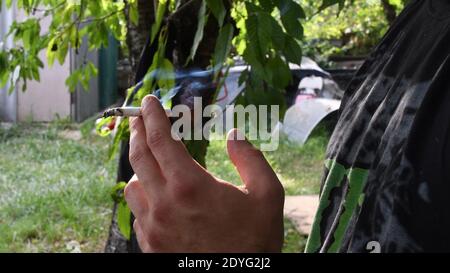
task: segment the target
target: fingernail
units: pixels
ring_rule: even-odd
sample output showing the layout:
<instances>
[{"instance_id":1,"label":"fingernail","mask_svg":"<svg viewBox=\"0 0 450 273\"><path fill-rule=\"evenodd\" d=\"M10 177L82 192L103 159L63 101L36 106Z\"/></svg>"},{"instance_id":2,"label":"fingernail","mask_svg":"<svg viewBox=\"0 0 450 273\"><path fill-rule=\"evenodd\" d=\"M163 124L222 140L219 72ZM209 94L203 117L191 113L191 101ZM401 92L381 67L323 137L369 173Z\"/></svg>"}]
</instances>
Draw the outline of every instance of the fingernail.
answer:
<instances>
[{"instance_id":1,"label":"fingernail","mask_svg":"<svg viewBox=\"0 0 450 273\"><path fill-rule=\"evenodd\" d=\"M158 98L153 95L148 95L144 97L141 104L142 109L142 113L145 115L149 115L152 111L154 109L160 105Z\"/></svg>"},{"instance_id":2,"label":"fingernail","mask_svg":"<svg viewBox=\"0 0 450 273\"><path fill-rule=\"evenodd\" d=\"M149 101L149 100L148 96L146 96L142 99L141 106L144 110L146 107L148 107Z\"/></svg>"},{"instance_id":3,"label":"fingernail","mask_svg":"<svg viewBox=\"0 0 450 273\"><path fill-rule=\"evenodd\" d=\"M153 103L153 101L157 101L158 99L153 95L148 95L144 97L142 101L142 107L146 107L151 106L149 105Z\"/></svg>"}]
</instances>

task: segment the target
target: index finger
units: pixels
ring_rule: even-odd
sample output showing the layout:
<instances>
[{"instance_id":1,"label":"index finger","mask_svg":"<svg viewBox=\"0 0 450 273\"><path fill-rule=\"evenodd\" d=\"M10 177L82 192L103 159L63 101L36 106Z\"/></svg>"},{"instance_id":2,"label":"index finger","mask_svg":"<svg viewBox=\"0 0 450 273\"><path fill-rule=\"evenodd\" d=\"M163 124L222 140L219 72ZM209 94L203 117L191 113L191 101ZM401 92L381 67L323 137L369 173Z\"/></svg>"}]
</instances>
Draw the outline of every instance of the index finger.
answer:
<instances>
[{"instance_id":1,"label":"index finger","mask_svg":"<svg viewBox=\"0 0 450 273\"><path fill-rule=\"evenodd\" d=\"M155 96L149 95L144 98L142 102L142 115L145 127L147 144L150 150L158 163L163 174L167 178L175 174L185 173L197 166L182 142L172 138L171 129L171 125L165 111L159 101Z\"/></svg>"}]
</instances>

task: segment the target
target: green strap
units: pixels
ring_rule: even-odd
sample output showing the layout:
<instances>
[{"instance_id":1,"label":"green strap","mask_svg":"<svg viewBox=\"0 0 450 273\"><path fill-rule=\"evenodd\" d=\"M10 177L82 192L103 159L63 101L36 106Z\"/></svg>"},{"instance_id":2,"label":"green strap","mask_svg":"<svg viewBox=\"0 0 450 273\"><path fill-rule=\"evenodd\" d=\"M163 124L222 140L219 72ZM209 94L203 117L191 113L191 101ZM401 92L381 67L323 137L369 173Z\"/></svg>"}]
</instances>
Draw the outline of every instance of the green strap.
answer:
<instances>
[{"instance_id":1,"label":"green strap","mask_svg":"<svg viewBox=\"0 0 450 273\"><path fill-rule=\"evenodd\" d=\"M347 230L349 222L357 207L361 202L362 191L367 179L368 171L360 168L353 168L347 169L342 165L333 160L327 159L324 166L330 171L326 179L323 190L320 197L319 205L312 227L311 233L308 239L305 252L310 253L319 251L323 241L321 237L320 223L321 223L324 211L330 204L330 195L332 190L342 185L345 175L347 175L349 183L349 190L343 203L344 207L344 211L338 220L338 225L333 235L335 240L328 250L328 252L335 252L339 251L346 230Z\"/></svg>"},{"instance_id":2,"label":"green strap","mask_svg":"<svg viewBox=\"0 0 450 273\"><path fill-rule=\"evenodd\" d=\"M338 187L347 173L347 171L344 167L333 160L326 160L325 167L330 171L326 179L323 190L320 197L318 209L316 213L315 218L313 222L311 233L308 239L306 247L305 252L310 253L317 252L321 245L320 225L322 218L323 211L328 207L330 203L329 198L331 192L333 188Z\"/></svg>"}]
</instances>

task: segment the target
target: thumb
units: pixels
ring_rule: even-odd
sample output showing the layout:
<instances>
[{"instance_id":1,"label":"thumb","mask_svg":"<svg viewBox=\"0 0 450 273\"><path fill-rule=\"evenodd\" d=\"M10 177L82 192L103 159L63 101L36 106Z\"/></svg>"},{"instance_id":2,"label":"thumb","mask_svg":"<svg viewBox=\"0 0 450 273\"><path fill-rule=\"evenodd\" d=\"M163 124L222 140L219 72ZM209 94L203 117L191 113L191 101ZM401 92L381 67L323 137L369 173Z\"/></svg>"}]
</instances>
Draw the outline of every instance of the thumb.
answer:
<instances>
[{"instance_id":1,"label":"thumb","mask_svg":"<svg viewBox=\"0 0 450 273\"><path fill-rule=\"evenodd\" d=\"M280 190L284 192L282 187L276 175L262 153L246 140L244 134L236 129L232 129L228 134L227 139L227 148L228 154L232 162L235 166L239 174L249 193L260 195L265 195L268 193L278 193Z\"/></svg>"}]
</instances>

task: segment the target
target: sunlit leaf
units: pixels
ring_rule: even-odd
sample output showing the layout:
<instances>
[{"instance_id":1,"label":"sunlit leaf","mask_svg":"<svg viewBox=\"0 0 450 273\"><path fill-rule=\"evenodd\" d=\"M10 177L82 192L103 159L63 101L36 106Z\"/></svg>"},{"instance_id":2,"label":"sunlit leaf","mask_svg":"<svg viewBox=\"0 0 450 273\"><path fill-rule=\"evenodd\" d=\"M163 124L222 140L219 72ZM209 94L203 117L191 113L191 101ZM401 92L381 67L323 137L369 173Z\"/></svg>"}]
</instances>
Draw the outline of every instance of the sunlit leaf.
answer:
<instances>
[{"instance_id":1,"label":"sunlit leaf","mask_svg":"<svg viewBox=\"0 0 450 273\"><path fill-rule=\"evenodd\" d=\"M129 14L130 20L134 25L138 25L139 17L137 2L134 2L136 3L130 5L129 10Z\"/></svg>"},{"instance_id":2,"label":"sunlit leaf","mask_svg":"<svg viewBox=\"0 0 450 273\"><path fill-rule=\"evenodd\" d=\"M151 34L150 43L152 43L156 37L161 27L161 24L163 20L167 7L167 0L162 1L160 0L156 10L155 19L155 20L151 28Z\"/></svg>"},{"instance_id":3,"label":"sunlit leaf","mask_svg":"<svg viewBox=\"0 0 450 273\"><path fill-rule=\"evenodd\" d=\"M128 206L125 202L119 202L117 206L118 211L117 212L117 221L118 227L123 236L128 240L130 240L131 234L131 212Z\"/></svg>"},{"instance_id":4,"label":"sunlit leaf","mask_svg":"<svg viewBox=\"0 0 450 273\"><path fill-rule=\"evenodd\" d=\"M111 190L111 196L113 200L117 203L117 223L120 231L125 238L129 240L131 235L131 212L124 198L124 189L128 183L125 182L118 182Z\"/></svg>"}]
</instances>

